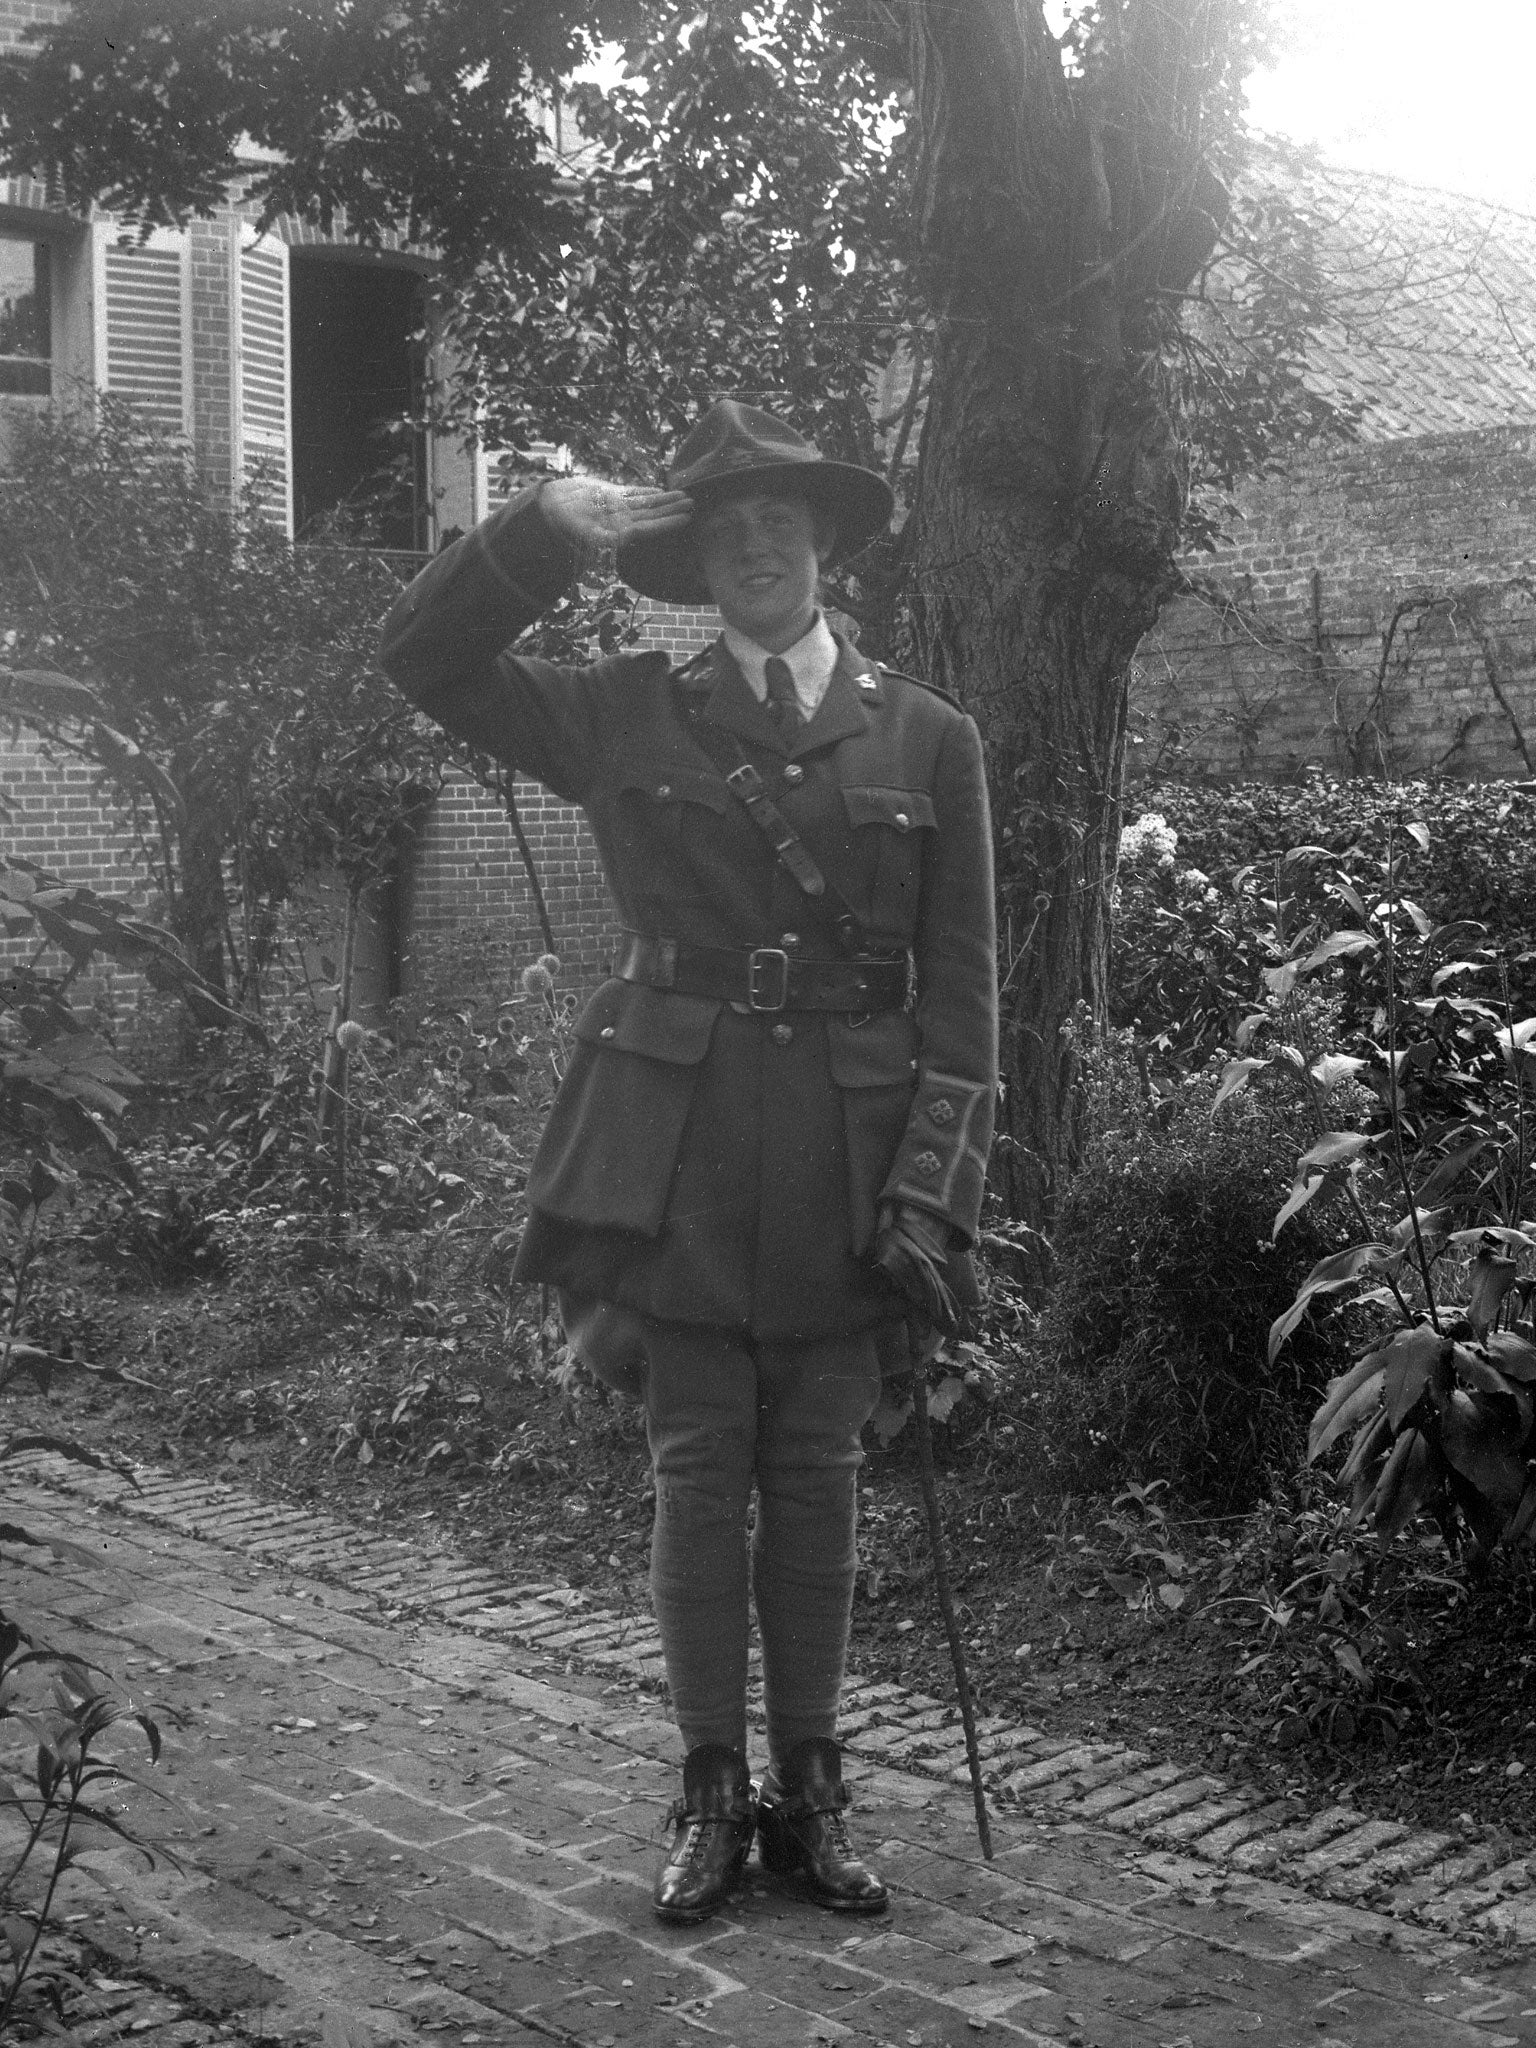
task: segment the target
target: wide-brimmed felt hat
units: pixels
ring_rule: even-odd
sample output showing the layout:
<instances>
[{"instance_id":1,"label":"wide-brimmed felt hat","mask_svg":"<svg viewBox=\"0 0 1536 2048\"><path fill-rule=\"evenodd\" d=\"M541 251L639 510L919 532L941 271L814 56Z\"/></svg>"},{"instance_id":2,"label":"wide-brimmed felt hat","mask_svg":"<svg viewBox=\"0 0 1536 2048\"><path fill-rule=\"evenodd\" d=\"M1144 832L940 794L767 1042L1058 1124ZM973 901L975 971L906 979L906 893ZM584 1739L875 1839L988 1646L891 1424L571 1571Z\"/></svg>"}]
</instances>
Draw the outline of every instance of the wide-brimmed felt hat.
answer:
<instances>
[{"instance_id":1,"label":"wide-brimmed felt hat","mask_svg":"<svg viewBox=\"0 0 1536 2048\"><path fill-rule=\"evenodd\" d=\"M835 537L826 566L857 551L890 524L895 496L882 476L860 466L829 459L790 426L765 411L727 399L712 404L680 443L667 474L668 487L688 493L699 513L724 499L756 488L767 490L790 484L833 526ZM631 538L618 549L619 575L638 592L667 603L690 606L710 604L709 592L700 570L692 528Z\"/></svg>"}]
</instances>

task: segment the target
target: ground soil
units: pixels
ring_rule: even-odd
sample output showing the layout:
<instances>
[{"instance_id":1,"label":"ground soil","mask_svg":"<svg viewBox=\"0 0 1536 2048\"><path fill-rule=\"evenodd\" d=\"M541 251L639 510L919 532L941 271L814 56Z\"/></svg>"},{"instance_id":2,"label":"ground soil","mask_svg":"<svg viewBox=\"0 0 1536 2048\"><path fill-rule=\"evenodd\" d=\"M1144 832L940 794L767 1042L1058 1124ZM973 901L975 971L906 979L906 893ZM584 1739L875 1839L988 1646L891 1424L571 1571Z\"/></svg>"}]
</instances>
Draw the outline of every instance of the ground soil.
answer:
<instances>
[{"instance_id":1,"label":"ground soil","mask_svg":"<svg viewBox=\"0 0 1536 2048\"><path fill-rule=\"evenodd\" d=\"M1323 1491L1251 1517L1202 1523L1150 1500L1061 1502L1034 1496L1007 1422L994 1408L936 1431L941 1508L979 1708L1063 1734L1125 1741L1165 1759L1474 1838L1536 1838L1536 1587L1529 1563L1503 1564L1476 1580L1426 1537L1409 1569L1367 1585L1341 1569L1340 1518ZM113 1289L83 1256L52 1282L56 1309L74 1316L82 1350L132 1373L124 1385L61 1378L48 1407L88 1442L162 1465L205 1471L396 1534L430 1526L510 1577L557 1576L618 1607L644 1605L651 1492L637 1413L590 1388L560 1388L529 1325L433 1306L359 1308L356 1294L274 1262L271 1274L171 1290ZM884 1446L872 1439L865 1475L853 1655L858 1671L950 1699L954 1687L936 1601L911 1429ZM1372 1682L1363 1688L1349 1668L1349 1650L1365 1658ZM1331 1570L1341 1598L1314 1597Z\"/></svg>"}]
</instances>

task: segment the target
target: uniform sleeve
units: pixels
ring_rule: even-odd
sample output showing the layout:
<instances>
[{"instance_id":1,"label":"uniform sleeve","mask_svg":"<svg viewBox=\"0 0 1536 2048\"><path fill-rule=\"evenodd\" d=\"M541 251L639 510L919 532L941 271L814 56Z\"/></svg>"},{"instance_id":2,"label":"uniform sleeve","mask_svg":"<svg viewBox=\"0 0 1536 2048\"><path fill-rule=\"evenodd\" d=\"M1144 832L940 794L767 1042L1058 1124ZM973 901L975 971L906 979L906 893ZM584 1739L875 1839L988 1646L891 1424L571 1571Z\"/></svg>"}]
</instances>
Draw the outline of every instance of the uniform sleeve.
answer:
<instances>
[{"instance_id":1,"label":"uniform sleeve","mask_svg":"<svg viewBox=\"0 0 1536 2048\"><path fill-rule=\"evenodd\" d=\"M911 1204L943 1217L968 1245L976 1242L997 1092L997 990L992 838L981 742L974 720L963 716L949 728L940 753L933 794L937 830L934 847L925 862L914 947L919 1037L917 1087L908 1124L880 1199Z\"/></svg>"},{"instance_id":2,"label":"uniform sleeve","mask_svg":"<svg viewBox=\"0 0 1536 2048\"><path fill-rule=\"evenodd\" d=\"M540 488L527 490L436 557L400 596L384 624L380 664L409 699L456 737L539 780L569 802L584 802L599 751L601 686L607 665L567 667L506 652L515 639L569 588L577 568L575 553L543 515Z\"/></svg>"}]
</instances>

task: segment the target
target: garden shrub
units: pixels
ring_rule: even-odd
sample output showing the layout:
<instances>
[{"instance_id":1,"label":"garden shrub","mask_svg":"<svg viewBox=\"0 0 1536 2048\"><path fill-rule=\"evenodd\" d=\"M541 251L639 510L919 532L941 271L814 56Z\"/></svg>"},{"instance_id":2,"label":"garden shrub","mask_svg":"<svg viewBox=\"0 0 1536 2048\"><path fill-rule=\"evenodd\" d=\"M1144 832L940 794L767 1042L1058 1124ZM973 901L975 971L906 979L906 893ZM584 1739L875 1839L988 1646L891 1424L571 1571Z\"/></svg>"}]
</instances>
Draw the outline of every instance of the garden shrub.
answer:
<instances>
[{"instance_id":1,"label":"garden shrub","mask_svg":"<svg viewBox=\"0 0 1536 2048\"><path fill-rule=\"evenodd\" d=\"M1024 1350L1017 1421L1038 1479L1064 1491L1108 1493L1133 1480L1168 1479L1181 1501L1236 1511L1263 1495L1267 1472L1292 1470L1305 1455L1306 1422L1330 1370L1328 1353L1315 1339L1293 1348L1279 1368L1266 1365L1266 1334L1316 1260L1342 1241L1333 1222L1301 1219L1277 1246L1269 1241L1274 1217L1290 1188L1295 1157L1311 1128L1299 1107L1272 1088L1253 1092L1211 1113L1217 1083L1204 1073L1161 1089L1139 1072L1127 1034L1082 1054L1089 1128L1080 1165L1067 1187L1054 1237L1055 1283Z\"/></svg>"},{"instance_id":2,"label":"garden shrub","mask_svg":"<svg viewBox=\"0 0 1536 2048\"><path fill-rule=\"evenodd\" d=\"M1389 784L1312 774L1296 785L1140 786L1129 797L1118 882L1110 999L1112 1020L1183 1058L1201 1059L1233 1037L1260 984L1261 973L1285 955L1274 942L1277 865L1296 849L1322 849L1359 876L1379 875L1394 832L1403 887L1435 924L1473 920L1510 964L1512 998L1522 1015L1536 1007L1536 788L1516 783L1429 782ZM1359 917L1344 903L1326 898L1329 862L1286 865L1281 894L1292 902L1294 917L1320 912L1334 924L1356 925ZM1406 820L1424 825L1429 842L1422 847L1402 835Z\"/></svg>"}]
</instances>

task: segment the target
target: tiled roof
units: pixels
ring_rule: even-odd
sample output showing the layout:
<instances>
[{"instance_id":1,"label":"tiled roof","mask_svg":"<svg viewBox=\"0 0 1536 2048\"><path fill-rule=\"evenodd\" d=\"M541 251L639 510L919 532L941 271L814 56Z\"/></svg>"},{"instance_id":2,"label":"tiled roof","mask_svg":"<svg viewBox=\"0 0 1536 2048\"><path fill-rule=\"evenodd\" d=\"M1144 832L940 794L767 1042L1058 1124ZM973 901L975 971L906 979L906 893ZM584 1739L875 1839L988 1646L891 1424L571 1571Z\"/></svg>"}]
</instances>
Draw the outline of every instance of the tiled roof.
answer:
<instances>
[{"instance_id":1,"label":"tiled roof","mask_svg":"<svg viewBox=\"0 0 1536 2048\"><path fill-rule=\"evenodd\" d=\"M1283 196L1313 223L1320 266L1328 282L1331 316L1306 347L1307 381L1324 396L1362 406L1358 434L1376 440L1536 423L1536 220L1513 210L1382 176L1318 164L1298 169L1293 159L1283 172Z\"/></svg>"}]
</instances>

